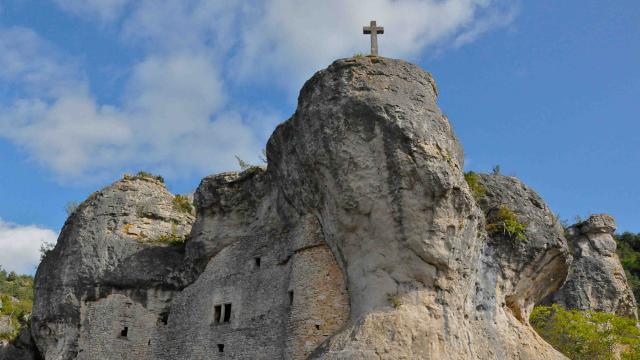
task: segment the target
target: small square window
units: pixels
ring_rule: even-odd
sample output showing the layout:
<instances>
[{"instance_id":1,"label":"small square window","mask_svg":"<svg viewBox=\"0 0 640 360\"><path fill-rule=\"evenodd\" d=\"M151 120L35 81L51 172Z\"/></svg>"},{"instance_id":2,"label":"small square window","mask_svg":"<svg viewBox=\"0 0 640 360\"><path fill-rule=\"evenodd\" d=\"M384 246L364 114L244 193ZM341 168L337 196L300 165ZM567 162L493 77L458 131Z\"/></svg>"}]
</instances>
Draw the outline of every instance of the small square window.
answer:
<instances>
[{"instance_id":1,"label":"small square window","mask_svg":"<svg viewBox=\"0 0 640 360\"><path fill-rule=\"evenodd\" d=\"M224 344L217 344L218 350L220 353L224 352Z\"/></svg>"},{"instance_id":2,"label":"small square window","mask_svg":"<svg viewBox=\"0 0 640 360\"><path fill-rule=\"evenodd\" d=\"M214 323L220 323L221 321L222 306L220 305L215 305L214 308Z\"/></svg>"},{"instance_id":3,"label":"small square window","mask_svg":"<svg viewBox=\"0 0 640 360\"><path fill-rule=\"evenodd\" d=\"M127 337L128 335L128 327L125 326L121 331L120 335L123 337Z\"/></svg>"},{"instance_id":4,"label":"small square window","mask_svg":"<svg viewBox=\"0 0 640 360\"><path fill-rule=\"evenodd\" d=\"M230 303L226 303L228 304L224 304L224 316L223 321L224 323L228 323L230 320L231 316L231 312L232 304Z\"/></svg>"}]
</instances>

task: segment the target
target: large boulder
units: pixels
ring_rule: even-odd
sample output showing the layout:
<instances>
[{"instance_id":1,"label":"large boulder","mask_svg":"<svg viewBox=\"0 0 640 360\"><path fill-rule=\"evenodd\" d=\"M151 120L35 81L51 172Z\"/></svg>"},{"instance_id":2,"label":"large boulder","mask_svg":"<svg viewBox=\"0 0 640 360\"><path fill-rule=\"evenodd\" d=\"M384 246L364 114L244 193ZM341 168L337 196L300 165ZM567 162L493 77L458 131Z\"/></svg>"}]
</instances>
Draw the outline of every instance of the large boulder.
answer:
<instances>
[{"instance_id":1,"label":"large boulder","mask_svg":"<svg viewBox=\"0 0 640 360\"><path fill-rule=\"evenodd\" d=\"M329 68L318 73L303 86L295 115L276 129L267 146L269 169L284 195L298 212L313 214L321 224L324 236L345 274L350 297L351 313L347 324L314 352L313 357L328 359L427 359L432 358L467 359L518 358L523 359L558 359L564 357L542 340L506 303L504 294L495 294L496 279L486 279L492 274L484 273L486 238L484 218L463 177L463 153L449 123L436 104L437 90L432 76L412 64L397 60L367 57L335 61ZM509 290L519 296L514 299L528 309L530 303L520 288L529 280L534 288L546 287L526 270ZM525 256L518 267L528 267ZM534 262L548 257L540 253ZM545 291L539 290L532 295L539 297Z\"/></svg>"},{"instance_id":2,"label":"large boulder","mask_svg":"<svg viewBox=\"0 0 640 360\"><path fill-rule=\"evenodd\" d=\"M570 309L602 311L637 319L637 305L632 292L628 284L624 270L616 253L616 243L613 237L616 226L614 218L606 214L596 214L591 216L586 220L567 228L567 236L570 243L574 259L565 283L560 289L549 297L545 302L558 303Z\"/></svg>"},{"instance_id":3,"label":"large boulder","mask_svg":"<svg viewBox=\"0 0 640 360\"><path fill-rule=\"evenodd\" d=\"M485 215L489 237L483 253L483 267L481 272L485 280L494 281L496 286L486 286L487 289L495 290L495 296L506 304L516 318L527 324L533 307L561 286L566 278L571 259L570 250L561 225L554 214L536 192L514 177L498 175L478 174L466 174L475 181L477 202ZM518 233L508 233L519 226L523 229Z\"/></svg>"},{"instance_id":4,"label":"large boulder","mask_svg":"<svg viewBox=\"0 0 640 360\"><path fill-rule=\"evenodd\" d=\"M93 194L76 209L66 221L55 247L44 259L39 266L35 278L35 298L32 317L32 334L41 353L48 360L77 358L87 348L105 347L100 342L101 323L107 320L88 316L103 308L104 302L115 303L110 299L117 294L123 299L119 306L126 307L126 302L142 304L153 312L160 312L167 306L170 295L157 293L164 290L169 293L180 289L186 284L181 270L184 247L169 245L172 240L183 240L189 233L195 216L177 206L173 195L169 193L162 182L148 175L129 176ZM116 315L105 310L103 316Z\"/></svg>"}]
</instances>

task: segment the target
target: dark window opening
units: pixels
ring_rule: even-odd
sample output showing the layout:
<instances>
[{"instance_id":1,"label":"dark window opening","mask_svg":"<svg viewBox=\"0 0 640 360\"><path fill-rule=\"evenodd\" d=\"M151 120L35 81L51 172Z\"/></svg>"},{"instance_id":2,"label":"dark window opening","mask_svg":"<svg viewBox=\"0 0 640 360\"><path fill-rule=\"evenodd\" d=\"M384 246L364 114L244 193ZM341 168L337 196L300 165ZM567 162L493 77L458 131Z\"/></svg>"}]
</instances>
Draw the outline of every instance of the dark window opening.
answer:
<instances>
[{"instance_id":1,"label":"dark window opening","mask_svg":"<svg viewBox=\"0 0 640 360\"><path fill-rule=\"evenodd\" d=\"M231 308L232 304L228 303L229 304L224 304L224 317L223 322L227 323L230 321L231 313Z\"/></svg>"},{"instance_id":2,"label":"dark window opening","mask_svg":"<svg viewBox=\"0 0 640 360\"><path fill-rule=\"evenodd\" d=\"M289 297L289 304L292 305L293 303L294 296L294 292L293 291L289 291L288 293Z\"/></svg>"},{"instance_id":3,"label":"dark window opening","mask_svg":"<svg viewBox=\"0 0 640 360\"><path fill-rule=\"evenodd\" d=\"M165 325L167 325L168 321L168 318L169 314L167 313L161 313L160 316L160 321Z\"/></svg>"},{"instance_id":4,"label":"dark window opening","mask_svg":"<svg viewBox=\"0 0 640 360\"><path fill-rule=\"evenodd\" d=\"M316 330L320 330L320 325L318 324L315 325Z\"/></svg>"},{"instance_id":5,"label":"dark window opening","mask_svg":"<svg viewBox=\"0 0 640 360\"><path fill-rule=\"evenodd\" d=\"M221 317L221 305L218 305L214 306L214 323L220 323Z\"/></svg>"},{"instance_id":6,"label":"dark window opening","mask_svg":"<svg viewBox=\"0 0 640 360\"><path fill-rule=\"evenodd\" d=\"M261 264L261 258L259 257L255 257L257 258L254 258L255 267L258 268L260 268Z\"/></svg>"},{"instance_id":7,"label":"dark window opening","mask_svg":"<svg viewBox=\"0 0 640 360\"><path fill-rule=\"evenodd\" d=\"M217 344L218 350L220 353L224 352L224 344Z\"/></svg>"},{"instance_id":8,"label":"dark window opening","mask_svg":"<svg viewBox=\"0 0 640 360\"><path fill-rule=\"evenodd\" d=\"M121 331L120 335L123 337L127 337L128 335L128 327L125 326Z\"/></svg>"}]
</instances>

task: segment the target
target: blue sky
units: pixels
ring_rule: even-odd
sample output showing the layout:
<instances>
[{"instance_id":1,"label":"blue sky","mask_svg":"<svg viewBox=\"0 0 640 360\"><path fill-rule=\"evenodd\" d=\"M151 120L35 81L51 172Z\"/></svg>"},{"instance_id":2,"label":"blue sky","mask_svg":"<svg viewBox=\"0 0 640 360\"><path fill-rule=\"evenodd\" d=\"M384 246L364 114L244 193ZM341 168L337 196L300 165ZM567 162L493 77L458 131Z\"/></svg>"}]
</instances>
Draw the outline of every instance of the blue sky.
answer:
<instances>
[{"instance_id":1,"label":"blue sky","mask_svg":"<svg viewBox=\"0 0 640 360\"><path fill-rule=\"evenodd\" d=\"M393 0L304 2L291 0L273 0L232 2L217 0L13 0L0 2L0 235L0 266L21 272L33 272L41 241L54 241L66 217L64 206L68 201L80 201L95 190L118 179L123 173L142 169L162 174L174 193L192 192L204 175L238 168L234 154L255 163L274 126L294 112L297 93L306 78L336 58L367 52L368 40L360 29L372 18L386 28L379 40L381 55L409 60L432 72L440 88L439 104L450 120L464 147L467 170L488 171L498 163L505 174L518 176L542 195L554 211L570 221L577 215L605 212L616 216L620 231L640 232L640 189L635 180L640 177L640 1L622 0L606 3L594 0L536 1L496 0Z\"/></svg>"}]
</instances>

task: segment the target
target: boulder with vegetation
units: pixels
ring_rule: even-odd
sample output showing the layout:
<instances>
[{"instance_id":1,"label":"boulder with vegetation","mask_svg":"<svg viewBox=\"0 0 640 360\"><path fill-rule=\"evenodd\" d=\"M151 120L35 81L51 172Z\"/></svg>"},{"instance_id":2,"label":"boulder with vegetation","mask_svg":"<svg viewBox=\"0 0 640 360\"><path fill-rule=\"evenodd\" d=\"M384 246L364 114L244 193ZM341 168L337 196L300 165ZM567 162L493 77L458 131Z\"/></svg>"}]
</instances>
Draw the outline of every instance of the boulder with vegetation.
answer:
<instances>
[{"instance_id":1,"label":"boulder with vegetation","mask_svg":"<svg viewBox=\"0 0 640 360\"><path fill-rule=\"evenodd\" d=\"M304 84L295 114L276 128L267 145L268 168L248 166L240 173L224 173L204 178L195 194L195 215L190 197L169 194L161 178L144 172L126 177L72 208L55 248L46 255L37 271L31 335L45 359L203 359L208 358L271 359L565 359L575 353L563 338L567 314L561 307L533 308L553 295L574 284L572 274L585 274L601 263L601 286L588 294L587 308L629 315L633 297L623 290L624 272L615 266L612 222L601 216L569 229L569 237L540 196L516 178L506 176L463 173L464 154L448 120L437 105L438 90L432 75L405 61L376 57L358 57L336 61ZM635 347L635 332L621 337L629 323L594 312L581 319L571 310L568 314L592 334L599 334L621 346L620 355ZM601 347L594 340L584 346ZM588 289L584 282L575 289Z\"/></svg>"},{"instance_id":2,"label":"boulder with vegetation","mask_svg":"<svg viewBox=\"0 0 640 360\"><path fill-rule=\"evenodd\" d=\"M153 304L155 289L165 289L169 293L181 289L186 281L184 273L181 268L184 251L184 242L190 231L194 218L183 197L176 201L176 197L167 191L161 178L142 172L133 176L126 175L123 179L95 193L73 210L66 222L54 249L48 252L39 266L35 279L35 299L32 317L32 334L41 353L47 359L74 359L81 350L79 325L91 304L114 294ZM153 311L162 312L170 296L164 293Z\"/></svg>"},{"instance_id":3,"label":"boulder with vegetation","mask_svg":"<svg viewBox=\"0 0 640 360\"><path fill-rule=\"evenodd\" d=\"M615 220L610 215L602 214L597 214L568 228L566 232L570 243L574 260L571 266L566 280L563 286L546 300L547 303L557 303L568 309L589 310L612 313L637 320L637 305L632 291L627 280L624 269L616 252L617 246L613 236L616 227Z\"/></svg>"}]
</instances>

